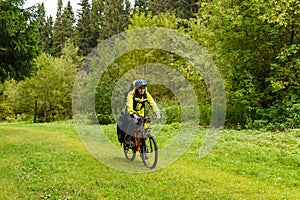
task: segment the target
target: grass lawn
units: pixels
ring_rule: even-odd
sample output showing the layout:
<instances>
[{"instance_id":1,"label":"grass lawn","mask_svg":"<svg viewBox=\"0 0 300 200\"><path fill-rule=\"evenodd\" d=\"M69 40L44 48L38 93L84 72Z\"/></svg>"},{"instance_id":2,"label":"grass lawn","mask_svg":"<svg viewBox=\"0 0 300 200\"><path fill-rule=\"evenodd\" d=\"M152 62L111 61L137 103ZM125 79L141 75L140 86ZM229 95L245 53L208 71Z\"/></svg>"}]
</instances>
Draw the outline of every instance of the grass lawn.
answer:
<instances>
[{"instance_id":1,"label":"grass lawn","mask_svg":"<svg viewBox=\"0 0 300 200\"><path fill-rule=\"evenodd\" d=\"M56 122L41 124L4 123L0 124L0 199L118 199L252 199L300 199L300 131L280 132L267 132L250 130L244 131L224 130L220 133L218 142L213 150L205 158L199 159L198 152L203 136L200 130L194 141L187 151L177 160L167 167L147 173L128 173L108 167L99 161L87 151L76 131L73 122ZM157 137L158 144L163 144L176 128L175 125L166 125ZM115 138L112 143L116 143L115 125L108 125L102 127L110 133L109 138ZM137 156L137 164L143 165L141 159Z\"/></svg>"}]
</instances>

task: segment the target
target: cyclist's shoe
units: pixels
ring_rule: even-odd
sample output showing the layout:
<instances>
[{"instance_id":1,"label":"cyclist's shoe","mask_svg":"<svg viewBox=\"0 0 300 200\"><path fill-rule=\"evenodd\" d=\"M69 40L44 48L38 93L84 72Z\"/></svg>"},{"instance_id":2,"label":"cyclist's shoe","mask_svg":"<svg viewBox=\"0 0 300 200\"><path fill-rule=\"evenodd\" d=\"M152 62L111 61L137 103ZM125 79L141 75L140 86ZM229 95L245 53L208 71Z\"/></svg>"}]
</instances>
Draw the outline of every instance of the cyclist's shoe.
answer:
<instances>
[{"instance_id":1,"label":"cyclist's shoe","mask_svg":"<svg viewBox=\"0 0 300 200\"><path fill-rule=\"evenodd\" d=\"M140 156L143 157L145 158L143 159L149 159L149 156L145 153L141 153Z\"/></svg>"},{"instance_id":2,"label":"cyclist's shoe","mask_svg":"<svg viewBox=\"0 0 300 200\"><path fill-rule=\"evenodd\" d=\"M147 155L148 149L147 145L144 153L141 148L140 152L140 156L146 158L144 159L149 159L149 156Z\"/></svg>"}]
</instances>

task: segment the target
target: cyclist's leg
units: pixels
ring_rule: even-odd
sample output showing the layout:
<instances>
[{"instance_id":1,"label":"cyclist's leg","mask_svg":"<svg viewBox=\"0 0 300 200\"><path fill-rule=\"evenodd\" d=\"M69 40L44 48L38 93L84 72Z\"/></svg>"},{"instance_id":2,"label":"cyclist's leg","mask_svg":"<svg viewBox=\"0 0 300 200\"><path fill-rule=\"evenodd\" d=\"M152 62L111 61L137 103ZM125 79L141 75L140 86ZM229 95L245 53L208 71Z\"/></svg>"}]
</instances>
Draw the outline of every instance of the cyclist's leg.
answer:
<instances>
[{"instance_id":1,"label":"cyclist's leg","mask_svg":"<svg viewBox=\"0 0 300 200\"><path fill-rule=\"evenodd\" d=\"M134 133L134 129L136 128L136 125L131 118L128 118L127 122L126 120L126 128L127 126L126 130L125 143L128 144L129 144L132 137Z\"/></svg>"}]
</instances>

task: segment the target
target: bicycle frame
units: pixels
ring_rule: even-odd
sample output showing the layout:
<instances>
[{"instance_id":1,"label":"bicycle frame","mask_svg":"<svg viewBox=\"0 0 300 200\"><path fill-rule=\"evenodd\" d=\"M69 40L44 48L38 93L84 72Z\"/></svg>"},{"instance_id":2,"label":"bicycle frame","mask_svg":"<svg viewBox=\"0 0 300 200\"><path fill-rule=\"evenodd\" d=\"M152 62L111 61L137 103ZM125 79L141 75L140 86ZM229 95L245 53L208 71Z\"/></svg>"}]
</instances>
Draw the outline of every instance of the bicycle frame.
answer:
<instances>
[{"instance_id":1,"label":"bicycle frame","mask_svg":"<svg viewBox=\"0 0 300 200\"><path fill-rule=\"evenodd\" d=\"M137 150L139 152L143 161L144 165L151 169L155 168L158 158L158 149L156 141L154 137L155 136L152 136L148 130L150 129L150 123L148 127L147 124L147 120L151 118L141 118L139 122L137 127L133 130L133 136L132 136L130 144L127 144L123 143L124 152L125 156L128 160L133 161L135 158Z\"/></svg>"},{"instance_id":2,"label":"bicycle frame","mask_svg":"<svg viewBox=\"0 0 300 200\"><path fill-rule=\"evenodd\" d=\"M140 150L140 147L143 139L145 139L145 137L144 133L146 129L143 127L145 122L146 122L147 117L146 119L145 117L143 120L142 119L139 125L140 126L134 129L133 140L134 145L135 143L135 150L138 151ZM141 132L138 136L137 132L139 131Z\"/></svg>"}]
</instances>

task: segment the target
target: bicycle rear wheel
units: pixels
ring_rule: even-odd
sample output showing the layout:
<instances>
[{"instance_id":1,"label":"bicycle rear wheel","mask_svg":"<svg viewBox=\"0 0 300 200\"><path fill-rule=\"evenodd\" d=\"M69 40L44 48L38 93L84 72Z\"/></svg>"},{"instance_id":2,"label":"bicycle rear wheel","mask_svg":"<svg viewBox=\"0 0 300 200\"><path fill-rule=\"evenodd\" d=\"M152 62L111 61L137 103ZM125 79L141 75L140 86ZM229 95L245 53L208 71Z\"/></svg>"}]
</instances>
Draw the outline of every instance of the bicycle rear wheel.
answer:
<instances>
[{"instance_id":1,"label":"bicycle rear wheel","mask_svg":"<svg viewBox=\"0 0 300 200\"><path fill-rule=\"evenodd\" d=\"M133 161L135 159L136 155L136 151L133 147L132 149L133 145L133 140L132 142L131 140L129 145L125 143L123 143L124 154L126 158L127 159L131 161Z\"/></svg>"},{"instance_id":2,"label":"bicycle rear wheel","mask_svg":"<svg viewBox=\"0 0 300 200\"><path fill-rule=\"evenodd\" d=\"M158 147L155 139L153 136L149 136L151 137L145 139L143 144L142 146L141 157L143 161L144 165L151 169L155 168L157 164L158 158Z\"/></svg>"}]
</instances>

